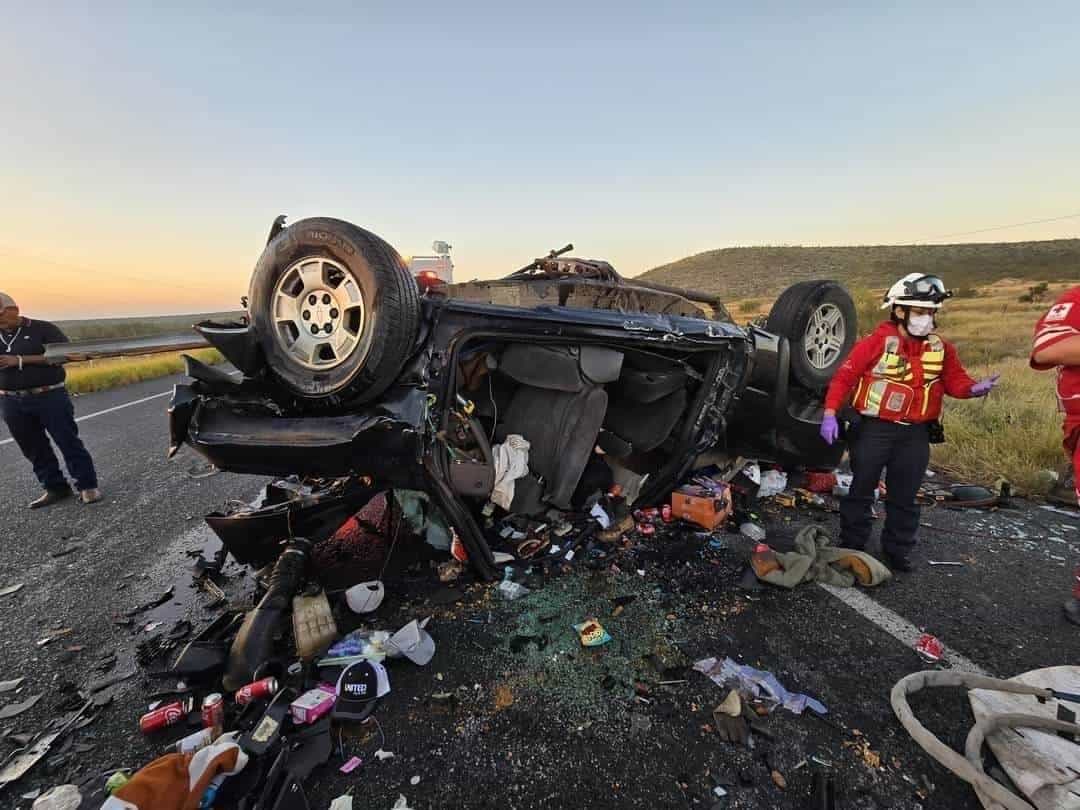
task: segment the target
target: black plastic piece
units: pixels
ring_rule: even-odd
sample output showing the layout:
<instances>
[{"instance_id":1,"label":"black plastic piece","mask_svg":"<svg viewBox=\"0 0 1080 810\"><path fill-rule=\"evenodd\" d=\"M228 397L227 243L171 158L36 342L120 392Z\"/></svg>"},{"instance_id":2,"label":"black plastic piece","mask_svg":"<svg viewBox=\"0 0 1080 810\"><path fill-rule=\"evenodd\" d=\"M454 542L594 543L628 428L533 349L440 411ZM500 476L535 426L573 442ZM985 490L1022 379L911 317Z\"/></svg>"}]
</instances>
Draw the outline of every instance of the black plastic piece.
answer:
<instances>
[{"instance_id":1,"label":"black plastic piece","mask_svg":"<svg viewBox=\"0 0 1080 810\"><path fill-rule=\"evenodd\" d=\"M189 426L199 400L198 396L189 385L175 385L168 409L170 441L168 453L169 458L174 457L188 437Z\"/></svg>"},{"instance_id":2,"label":"black plastic piece","mask_svg":"<svg viewBox=\"0 0 1080 810\"><path fill-rule=\"evenodd\" d=\"M241 736L238 743L241 749L253 757L261 757L273 750L281 743L282 734L287 723L292 723L289 714L289 707L296 695L292 689L283 689L277 693L253 728Z\"/></svg>"},{"instance_id":3,"label":"black plastic piece","mask_svg":"<svg viewBox=\"0 0 1080 810\"><path fill-rule=\"evenodd\" d=\"M285 781L280 792L272 806L272 810L310 810L310 805L307 800L301 781L292 776L288 776Z\"/></svg>"},{"instance_id":4,"label":"black plastic piece","mask_svg":"<svg viewBox=\"0 0 1080 810\"><path fill-rule=\"evenodd\" d=\"M207 384L213 389L225 389L234 388L240 384L236 379L218 368L208 365L189 355L183 355L185 366L185 374L194 379Z\"/></svg>"},{"instance_id":5,"label":"black plastic piece","mask_svg":"<svg viewBox=\"0 0 1080 810\"><path fill-rule=\"evenodd\" d=\"M225 358L248 377L254 377L265 368L265 360L254 333L250 325L245 323L219 323L207 321L195 325L195 330L212 346L220 351Z\"/></svg>"},{"instance_id":6,"label":"black plastic piece","mask_svg":"<svg viewBox=\"0 0 1080 810\"><path fill-rule=\"evenodd\" d=\"M232 408L200 406L187 433L188 443L220 469L231 472L282 477L293 475L304 477L341 477L356 473L381 477L388 485L403 488L421 488L415 461L417 454L419 420L423 420L424 392L413 390L411 394L412 402L396 404L394 409L374 408L341 416L283 417L266 412L238 412Z\"/></svg>"},{"instance_id":7,"label":"black plastic piece","mask_svg":"<svg viewBox=\"0 0 1080 810\"><path fill-rule=\"evenodd\" d=\"M806 806L808 810L836 810L836 785L832 774L822 771L814 771L812 778L811 792L809 802Z\"/></svg>"},{"instance_id":8,"label":"black plastic piece","mask_svg":"<svg viewBox=\"0 0 1080 810\"><path fill-rule=\"evenodd\" d=\"M224 613L187 644L177 657L171 669L172 674L183 679L194 680L205 680L215 677L223 671L227 663L228 651L227 637L240 622L242 613Z\"/></svg>"},{"instance_id":9,"label":"black plastic piece","mask_svg":"<svg viewBox=\"0 0 1080 810\"><path fill-rule=\"evenodd\" d=\"M266 244L268 244L282 232L286 227L287 215L281 214L276 216L270 228L268 235Z\"/></svg>"},{"instance_id":10,"label":"black plastic piece","mask_svg":"<svg viewBox=\"0 0 1080 810\"><path fill-rule=\"evenodd\" d=\"M633 453L633 448L631 444L615 434L608 430L602 429L599 434L597 440L597 444L607 455L621 459L629 457Z\"/></svg>"},{"instance_id":11,"label":"black plastic piece","mask_svg":"<svg viewBox=\"0 0 1080 810\"><path fill-rule=\"evenodd\" d=\"M1056 719L1070 723L1076 723L1076 713L1059 702L1057 705ZM1076 735L1070 732L1058 731L1058 736L1071 742L1077 742Z\"/></svg>"},{"instance_id":12,"label":"black plastic piece","mask_svg":"<svg viewBox=\"0 0 1080 810\"><path fill-rule=\"evenodd\" d=\"M340 492L316 493L307 499L273 502L273 492L268 493L269 505L259 509L232 514L212 513L204 519L235 559L242 564L262 567L274 561L280 553L282 541L292 535L299 535L318 543L330 537L349 517L357 512L382 490L363 486L352 486Z\"/></svg>"},{"instance_id":13,"label":"black plastic piece","mask_svg":"<svg viewBox=\"0 0 1080 810\"><path fill-rule=\"evenodd\" d=\"M685 389L679 388L675 392L660 400L648 404L621 399L612 401L608 407L604 422L605 427L639 451L646 452L657 448L669 437L687 408L688 397Z\"/></svg>"},{"instance_id":14,"label":"black plastic piece","mask_svg":"<svg viewBox=\"0 0 1080 810\"><path fill-rule=\"evenodd\" d=\"M234 691L253 681L260 670L272 656L274 638L291 603L302 582L308 556L309 544L307 540L293 539L279 558L271 575L268 589L256 608L248 613L230 649L227 670L223 678L223 685L227 691Z\"/></svg>"},{"instance_id":15,"label":"black plastic piece","mask_svg":"<svg viewBox=\"0 0 1080 810\"><path fill-rule=\"evenodd\" d=\"M622 371L617 388L619 397L638 403L652 403L665 397L686 386L688 376L682 368L676 367L660 370L648 370L626 367Z\"/></svg>"},{"instance_id":16,"label":"black plastic piece","mask_svg":"<svg viewBox=\"0 0 1080 810\"><path fill-rule=\"evenodd\" d=\"M333 750L333 740L331 736L331 718L329 715L312 724L300 727L300 731L294 731L289 740L292 747L288 763L288 771L291 776L302 782L318 767L329 760Z\"/></svg>"}]
</instances>

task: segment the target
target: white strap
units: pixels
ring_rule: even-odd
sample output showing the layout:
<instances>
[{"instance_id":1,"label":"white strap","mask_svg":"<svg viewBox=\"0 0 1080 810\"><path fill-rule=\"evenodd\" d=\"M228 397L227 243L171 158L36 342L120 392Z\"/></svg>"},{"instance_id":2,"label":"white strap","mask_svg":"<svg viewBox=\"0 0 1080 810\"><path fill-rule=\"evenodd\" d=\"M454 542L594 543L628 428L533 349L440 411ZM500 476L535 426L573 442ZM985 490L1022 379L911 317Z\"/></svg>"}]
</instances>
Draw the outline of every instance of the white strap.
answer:
<instances>
[{"instance_id":1,"label":"white strap","mask_svg":"<svg viewBox=\"0 0 1080 810\"><path fill-rule=\"evenodd\" d=\"M22 326L20 326L10 340L5 339L1 333L0 336L0 343L3 343L6 347L6 352L10 353L16 340L21 332Z\"/></svg>"}]
</instances>

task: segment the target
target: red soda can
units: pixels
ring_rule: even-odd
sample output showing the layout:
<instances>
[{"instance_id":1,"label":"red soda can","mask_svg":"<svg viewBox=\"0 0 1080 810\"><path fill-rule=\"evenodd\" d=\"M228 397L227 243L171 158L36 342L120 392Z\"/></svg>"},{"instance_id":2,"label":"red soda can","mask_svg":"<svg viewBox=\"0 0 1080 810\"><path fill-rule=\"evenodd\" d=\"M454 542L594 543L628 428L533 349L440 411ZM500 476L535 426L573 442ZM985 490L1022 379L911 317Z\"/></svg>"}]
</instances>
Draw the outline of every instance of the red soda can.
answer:
<instances>
[{"instance_id":1,"label":"red soda can","mask_svg":"<svg viewBox=\"0 0 1080 810\"><path fill-rule=\"evenodd\" d=\"M933 663L940 661L944 653L944 647L941 641L931 634L925 633L918 640L915 646L916 651L926 662Z\"/></svg>"},{"instance_id":2,"label":"red soda can","mask_svg":"<svg viewBox=\"0 0 1080 810\"><path fill-rule=\"evenodd\" d=\"M272 697L278 690L279 686L277 680L272 677L267 677L246 685L235 693L235 702L239 705L243 706L260 699Z\"/></svg>"},{"instance_id":3,"label":"red soda can","mask_svg":"<svg viewBox=\"0 0 1080 810\"><path fill-rule=\"evenodd\" d=\"M661 515L663 522L668 523L672 522L672 509L670 504L663 504L661 508Z\"/></svg>"},{"instance_id":4,"label":"red soda can","mask_svg":"<svg viewBox=\"0 0 1080 810\"><path fill-rule=\"evenodd\" d=\"M451 550L451 554L454 559L460 562L468 562L468 553L463 543L457 535L455 531L452 537Z\"/></svg>"},{"instance_id":5,"label":"red soda can","mask_svg":"<svg viewBox=\"0 0 1080 810\"><path fill-rule=\"evenodd\" d=\"M181 722L193 708L193 700L189 698L185 700L180 700L163 705L143 715L139 720L140 730L145 734L150 734Z\"/></svg>"},{"instance_id":6,"label":"red soda can","mask_svg":"<svg viewBox=\"0 0 1080 810\"><path fill-rule=\"evenodd\" d=\"M202 707L202 719L203 727L207 729L213 729L216 737L222 733L224 724L225 715L224 696L220 693L212 693L203 700Z\"/></svg>"}]
</instances>

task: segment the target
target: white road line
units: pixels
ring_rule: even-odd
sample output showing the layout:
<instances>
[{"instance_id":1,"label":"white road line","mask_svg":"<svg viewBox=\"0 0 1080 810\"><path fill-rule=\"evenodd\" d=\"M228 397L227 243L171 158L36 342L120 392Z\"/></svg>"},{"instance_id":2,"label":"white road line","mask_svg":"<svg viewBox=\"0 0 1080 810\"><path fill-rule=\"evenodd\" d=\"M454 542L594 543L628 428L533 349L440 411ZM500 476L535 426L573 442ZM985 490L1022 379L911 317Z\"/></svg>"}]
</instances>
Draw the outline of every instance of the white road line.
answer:
<instances>
[{"instance_id":1,"label":"white road line","mask_svg":"<svg viewBox=\"0 0 1080 810\"><path fill-rule=\"evenodd\" d=\"M170 390L136 400L76 418L75 422L80 422L103 415L118 411L132 406L142 404L162 397L171 395L172 391ZM0 446L14 442L13 438L0 440Z\"/></svg>"},{"instance_id":2,"label":"white road line","mask_svg":"<svg viewBox=\"0 0 1080 810\"><path fill-rule=\"evenodd\" d=\"M111 413L133 406L145 403L162 397L171 395L173 393L171 389L170 390L129 402L93 413L84 415L75 419L76 422L81 422L93 418ZM13 438L0 440L0 446L14 442ZM231 376L240 375L240 371L225 372Z\"/></svg>"},{"instance_id":3,"label":"white road line","mask_svg":"<svg viewBox=\"0 0 1080 810\"><path fill-rule=\"evenodd\" d=\"M909 648L913 648L922 633L916 626L898 614L876 602L863 592L853 587L844 588L818 583L820 587ZM946 648L944 657L953 669L983 675L991 674L977 664L953 650Z\"/></svg>"}]
</instances>

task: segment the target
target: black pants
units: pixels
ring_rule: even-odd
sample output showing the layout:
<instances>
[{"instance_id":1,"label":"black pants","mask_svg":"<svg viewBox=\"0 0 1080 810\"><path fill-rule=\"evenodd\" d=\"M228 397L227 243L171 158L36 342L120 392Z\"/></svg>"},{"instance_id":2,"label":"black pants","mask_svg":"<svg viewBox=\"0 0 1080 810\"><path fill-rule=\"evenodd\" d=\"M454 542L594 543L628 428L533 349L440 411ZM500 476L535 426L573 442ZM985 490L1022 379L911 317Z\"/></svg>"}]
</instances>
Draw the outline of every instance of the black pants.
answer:
<instances>
[{"instance_id":1,"label":"black pants","mask_svg":"<svg viewBox=\"0 0 1080 810\"><path fill-rule=\"evenodd\" d=\"M35 475L45 490L63 490L69 487L49 440L50 435L64 458L67 467L79 490L94 489L98 484L93 461L80 438L74 416L74 409L66 390L61 388L44 393L22 397L0 397L0 410L13 438L25 457L32 463Z\"/></svg>"},{"instance_id":2,"label":"black pants","mask_svg":"<svg viewBox=\"0 0 1080 810\"><path fill-rule=\"evenodd\" d=\"M886 522L881 538L883 550L888 554L899 557L907 557L915 545L921 509L915 498L928 466L930 450L927 425L923 424L904 425L873 418L864 417L849 442L853 479L849 494L841 500L841 546L864 550L871 534L873 519L871 508L883 468L887 468Z\"/></svg>"}]
</instances>

